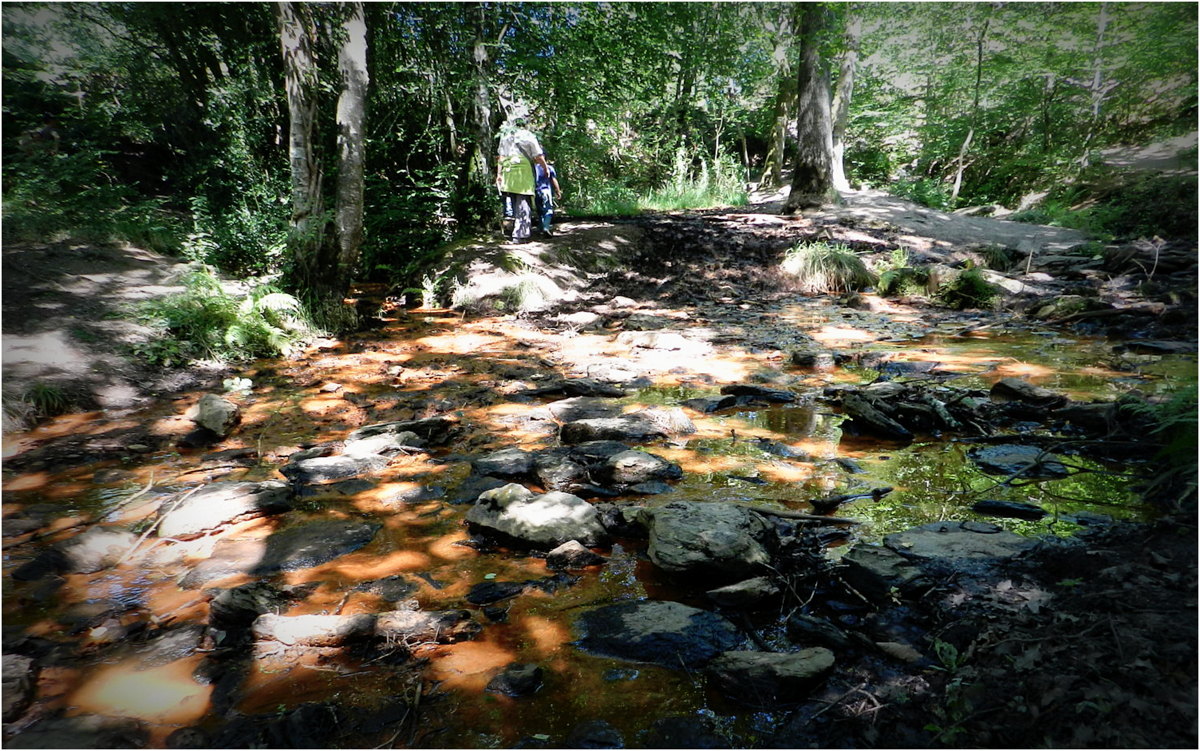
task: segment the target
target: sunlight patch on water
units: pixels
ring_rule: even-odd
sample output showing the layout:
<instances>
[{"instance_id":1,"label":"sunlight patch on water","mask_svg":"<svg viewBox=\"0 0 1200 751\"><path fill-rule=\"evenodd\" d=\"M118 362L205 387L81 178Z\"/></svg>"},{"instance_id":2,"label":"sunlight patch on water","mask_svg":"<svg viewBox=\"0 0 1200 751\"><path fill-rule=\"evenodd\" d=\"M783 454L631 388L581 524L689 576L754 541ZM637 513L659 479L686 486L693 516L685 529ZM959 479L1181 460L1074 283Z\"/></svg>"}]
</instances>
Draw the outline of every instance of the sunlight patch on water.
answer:
<instances>
[{"instance_id":1,"label":"sunlight patch on water","mask_svg":"<svg viewBox=\"0 0 1200 751\"><path fill-rule=\"evenodd\" d=\"M213 687L198 685L191 674L203 658L199 654L158 667L145 668L136 660L103 667L91 674L83 684L70 696L70 703L86 712L119 717L128 717L154 723L186 724L197 721L207 712Z\"/></svg>"}]
</instances>

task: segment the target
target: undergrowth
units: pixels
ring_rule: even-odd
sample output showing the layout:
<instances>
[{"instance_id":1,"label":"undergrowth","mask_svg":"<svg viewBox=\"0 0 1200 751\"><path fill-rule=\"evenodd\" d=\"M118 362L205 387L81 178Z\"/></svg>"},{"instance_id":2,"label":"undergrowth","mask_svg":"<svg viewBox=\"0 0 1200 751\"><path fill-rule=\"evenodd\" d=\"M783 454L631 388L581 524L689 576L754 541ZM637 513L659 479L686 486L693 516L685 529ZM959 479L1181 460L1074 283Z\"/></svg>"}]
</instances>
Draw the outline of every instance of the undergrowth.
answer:
<instances>
[{"instance_id":1,"label":"undergrowth","mask_svg":"<svg viewBox=\"0 0 1200 751\"><path fill-rule=\"evenodd\" d=\"M152 364L169 367L199 360L226 362L242 361L256 357L286 355L301 340L315 333L310 317L298 299L268 284L259 284L241 298L229 294L215 275L205 266L184 277L185 291L140 303L134 309L135 319L151 328L156 334L135 347L136 354Z\"/></svg>"}]
</instances>

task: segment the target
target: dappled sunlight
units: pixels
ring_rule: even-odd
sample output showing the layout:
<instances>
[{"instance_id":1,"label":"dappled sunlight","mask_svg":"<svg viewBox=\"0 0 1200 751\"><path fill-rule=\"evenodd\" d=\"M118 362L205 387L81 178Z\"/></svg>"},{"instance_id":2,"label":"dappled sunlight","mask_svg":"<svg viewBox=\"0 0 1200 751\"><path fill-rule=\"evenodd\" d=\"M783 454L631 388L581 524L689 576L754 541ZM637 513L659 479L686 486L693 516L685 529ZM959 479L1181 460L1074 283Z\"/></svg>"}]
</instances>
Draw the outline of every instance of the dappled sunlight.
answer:
<instances>
[{"instance_id":1,"label":"dappled sunlight","mask_svg":"<svg viewBox=\"0 0 1200 751\"><path fill-rule=\"evenodd\" d=\"M86 712L104 715L132 718L155 723L187 724L197 721L207 712L213 687L197 684L191 674L203 658L201 654L156 667L145 668L137 661L124 662L101 668L89 676L86 680L69 698L70 703Z\"/></svg>"},{"instance_id":2,"label":"dappled sunlight","mask_svg":"<svg viewBox=\"0 0 1200 751\"><path fill-rule=\"evenodd\" d=\"M422 571L428 568L432 563L431 556L416 550L399 550L384 554L364 554L358 553L344 556L328 564L303 572L305 581L319 581L321 576L332 574L350 581L365 581L382 578L399 573ZM347 561L356 558L360 560Z\"/></svg>"},{"instance_id":3,"label":"dappled sunlight","mask_svg":"<svg viewBox=\"0 0 1200 751\"><path fill-rule=\"evenodd\" d=\"M559 621L555 621L542 616L526 615L519 618L516 623L529 641L538 658L543 659L553 656L572 640L572 635L566 625Z\"/></svg>"},{"instance_id":4,"label":"dappled sunlight","mask_svg":"<svg viewBox=\"0 0 1200 751\"><path fill-rule=\"evenodd\" d=\"M423 653L430 661L430 668L434 680L442 681L447 688L470 692L481 692L498 671L519 658L516 652L492 640L486 631L480 639L450 645L440 646Z\"/></svg>"},{"instance_id":5,"label":"dappled sunlight","mask_svg":"<svg viewBox=\"0 0 1200 751\"><path fill-rule=\"evenodd\" d=\"M867 330L855 328L834 326L830 325L815 331L808 332L813 338L823 345L831 347L843 347L858 343L872 342L880 338L877 333Z\"/></svg>"},{"instance_id":6,"label":"dappled sunlight","mask_svg":"<svg viewBox=\"0 0 1200 751\"><path fill-rule=\"evenodd\" d=\"M1018 361L1011 361L998 364L987 372L982 374L984 378L992 378L999 379L1011 377L1026 379L1035 382L1052 377L1057 373L1056 369L1042 365Z\"/></svg>"},{"instance_id":7,"label":"dappled sunlight","mask_svg":"<svg viewBox=\"0 0 1200 751\"><path fill-rule=\"evenodd\" d=\"M429 554L444 561L459 561L478 557L478 553L469 547L458 544L471 538L465 528L442 536L431 542L427 547Z\"/></svg>"}]
</instances>

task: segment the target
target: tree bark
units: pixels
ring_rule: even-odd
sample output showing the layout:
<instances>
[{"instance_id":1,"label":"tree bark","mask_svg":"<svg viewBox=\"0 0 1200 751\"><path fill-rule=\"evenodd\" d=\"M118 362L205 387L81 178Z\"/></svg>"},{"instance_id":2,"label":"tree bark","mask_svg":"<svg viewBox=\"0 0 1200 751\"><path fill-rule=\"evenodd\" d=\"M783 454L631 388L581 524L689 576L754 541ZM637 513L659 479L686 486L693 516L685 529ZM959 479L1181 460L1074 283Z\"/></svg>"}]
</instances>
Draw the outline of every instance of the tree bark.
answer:
<instances>
[{"instance_id":1,"label":"tree bark","mask_svg":"<svg viewBox=\"0 0 1200 751\"><path fill-rule=\"evenodd\" d=\"M790 192L781 212L788 215L800 209L818 206L833 201L836 196L832 180L833 147L829 81L827 72L821 63L819 51L820 34L825 27L827 11L818 3L804 3L801 24L801 63L799 68L797 94L798 104L798 147Z\"/></svg>"},{"instance_id":2,"label":"tree bark","mask_svg":"<svg viewBox=\"0 0 1200 751\"><path fill-rule=\"evenodd\" d=\"M793 14L796 7L781 6L779 17L774 23L775 41L772 57L777 83L770 140L759 185L764 188L774 188L783 184L783 164L785 156L788 125L795 113L796 99L796 76L790 61L790 51L794 36Z\"/></svg>"},{"instance_id":3,"label":"tree bark","mask_svg":"<svg viewBox=\"0 0 1200 751\"><path fill-rule=\"evenodd\" d=\"M856 14L847 19L847 25L844 37L845 49L841 60L839 76L832 106L833 185L838 191L848 191L850 187L845 171L844 163L845 139L850 103L852 99L862 25L861 20Z\"/></svg>"},{"instance_id":4,"label":"tree bark","mask_svg":"<svg viewBox=\"0 0 1200 751\"><path fill-rule=\"evenodd\" d=\"M281 44L285 73L285 87L289 113L289 155L292 211L289 230L288 245L296 264L299 286L310 287L320 273L320 257L325 231L322 190L323 174L314 150L313 135L317 109L317 66L315 54L315 29L310 6L304 3L280 2L277 7Z\"/></svg>"},{"instance_id":5,"label":"tree bark","mask_svg":"<svg viewBox=\"0 0 1200 751\"><path fill-rule=\"evenodd\" d=\"M369 82L365 17L362 2L347 3L342 29L344 33L338 55L338 61L342 84L336 111L339 161L337 187L336 221L338 238L338 255L331 293L344 294L348 289L358 262L363 235L366 97Z\"/></svg>"}]
</instances>

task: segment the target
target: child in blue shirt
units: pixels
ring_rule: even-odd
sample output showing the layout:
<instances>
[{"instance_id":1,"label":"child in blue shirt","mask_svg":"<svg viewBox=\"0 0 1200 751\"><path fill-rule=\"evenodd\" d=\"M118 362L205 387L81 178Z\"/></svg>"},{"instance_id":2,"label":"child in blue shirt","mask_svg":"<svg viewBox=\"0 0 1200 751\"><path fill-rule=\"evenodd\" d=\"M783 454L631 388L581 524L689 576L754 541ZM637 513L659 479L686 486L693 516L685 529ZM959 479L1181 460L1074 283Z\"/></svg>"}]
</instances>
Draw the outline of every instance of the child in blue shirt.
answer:
<instances>
[{"instance_id":1,"label":"child in blue shirt","mask_svg":"<svg viewBox=\"0 0 1200 751\"><path fill-rule=\"evenodd\" d=\"M561 199L561 191L552 162L547 161L535 163L536 178L535 183L535 193L537 208L539 213L542 232L549 237L553 236L551 229L554 211L554 204L553 199Z\"/></svg>"}]
</instances>

